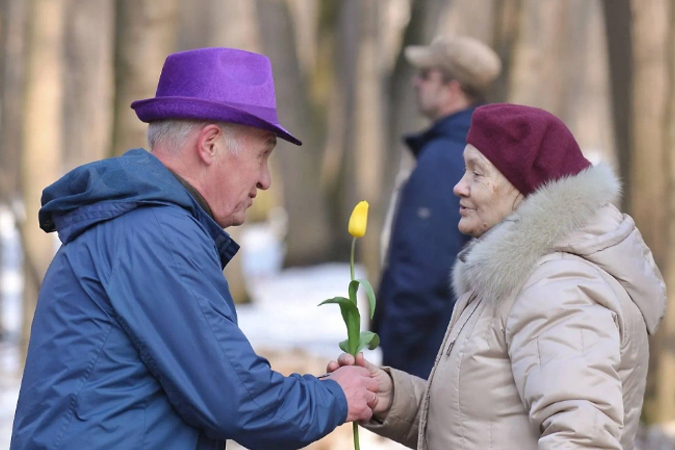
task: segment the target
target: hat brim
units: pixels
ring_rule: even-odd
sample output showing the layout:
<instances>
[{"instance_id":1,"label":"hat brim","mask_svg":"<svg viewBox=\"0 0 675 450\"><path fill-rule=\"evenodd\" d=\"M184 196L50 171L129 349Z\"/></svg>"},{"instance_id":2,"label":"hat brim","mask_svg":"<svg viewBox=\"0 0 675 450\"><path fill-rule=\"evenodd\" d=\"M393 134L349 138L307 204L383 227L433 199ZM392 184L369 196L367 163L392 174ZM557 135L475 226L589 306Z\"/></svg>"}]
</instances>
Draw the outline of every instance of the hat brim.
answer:
<instances>
[{"instance_id":1,"label":"hat brim","mask_svg":"<svg viewBox=\"0 0 675 450\"><path fill-rule=\"evenodd\" d=\"M244 105L235 105L190 97L166 96L133 101L131 107L141 121L148 123L159 120L176 119L209 120L240 124L270 131L280 138L299 146L303 143L291 134L278 123L261 117L250 111L244 110Z\"/></svg>"},{"instance_id":2,"label":"hat brim","mask_svg":"<svg viewBox=\"0 0 675 450\"><path fill-rule=\"evenodd\" d=\"M404 50L404 56L409 63L415 67L424 69L425 68L431 68L437 66L438 62L431 47L427 46L407 46Z\"/></svg>"}]
</instances>

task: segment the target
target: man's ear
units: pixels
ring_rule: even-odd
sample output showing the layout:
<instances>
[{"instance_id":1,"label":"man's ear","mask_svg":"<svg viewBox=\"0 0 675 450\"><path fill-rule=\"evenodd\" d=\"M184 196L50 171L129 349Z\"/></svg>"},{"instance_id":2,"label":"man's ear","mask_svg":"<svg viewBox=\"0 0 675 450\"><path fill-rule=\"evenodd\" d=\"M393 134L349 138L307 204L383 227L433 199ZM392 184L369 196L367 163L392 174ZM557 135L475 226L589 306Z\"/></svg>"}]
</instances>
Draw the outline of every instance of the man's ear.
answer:
<instances>
[{"instance_id":1,"label":"man's ear","mask_svg":"<svg viewBox=\"0 0 675 450\"><path fill-rule=\"evenodd\" d=\"M197 140L197 153L202 161L208 165L212 164L215 159L222 137L222 131L218 125L214 124L209 124L200 130Z\"/></svg>"}]
</instances>

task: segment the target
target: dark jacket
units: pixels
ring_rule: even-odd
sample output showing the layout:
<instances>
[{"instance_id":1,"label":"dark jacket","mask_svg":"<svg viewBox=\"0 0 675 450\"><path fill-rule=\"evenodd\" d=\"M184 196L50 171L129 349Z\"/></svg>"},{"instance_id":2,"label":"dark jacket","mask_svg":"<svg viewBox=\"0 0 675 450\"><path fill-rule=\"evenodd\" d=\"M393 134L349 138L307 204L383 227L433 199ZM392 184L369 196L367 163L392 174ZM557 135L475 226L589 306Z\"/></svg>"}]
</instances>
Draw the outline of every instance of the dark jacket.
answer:
<instances>
[{"instance_id":1,"label":"dark jacket","mask_svg":"<svg viewBox=\"0 0 675 450\"><path fill-rule=\"evenodd\" d=\"M156 157L138 148L118 157L79 167L43 191L40 225L46 231L57 231L63 243L44 278L33 322L29 350L13 427L11 450L52 449L176 449L223 449L226 439L234 439L250 449L297 449L327 434L347 418L347 402L338 383L297 375L285 377L271 370L267 361L256 354L237 324L237 315L222 270L239 248Z\"/></svg>"},{"instance_id":2,"label":"dark jacket","mask_svg":"<svg viewBox=\"0 0 675 450\"><path fill-rule=\"evenodd\" d=\"M423 378L428 378L452 314L455 300L450 287L449 275L457 255L468 239L458 231L459 213L459 199L452 192L454 186L461 178L464 172L463 152L474 107L441 119L424 133L406 138L406 142L417 160L417 164L402 190L394 219L388 255L380 285L374 328L380 334L383 363Z\"/></svg>"}]
</instances>

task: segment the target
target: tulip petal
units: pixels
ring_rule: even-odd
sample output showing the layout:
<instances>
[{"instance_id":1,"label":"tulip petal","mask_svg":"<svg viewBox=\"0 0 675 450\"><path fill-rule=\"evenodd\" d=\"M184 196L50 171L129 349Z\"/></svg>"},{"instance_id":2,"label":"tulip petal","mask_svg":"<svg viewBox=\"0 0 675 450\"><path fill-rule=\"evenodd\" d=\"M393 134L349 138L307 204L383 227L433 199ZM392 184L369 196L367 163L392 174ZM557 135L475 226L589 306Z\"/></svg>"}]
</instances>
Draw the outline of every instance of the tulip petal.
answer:
<instances>
[{"instance_id":1,"label":"tulip petal","mask_svg":"<svg viewBox=\"0 0 675 450\"><path fill-rule=\"evenodd\" d=\"M348 230L351 235L356 238L360 238L365 234L367 226L368 212L369 205L367 201L362 201L357 204L353 210L349 221Z\"/></svg>"}]
</instances>

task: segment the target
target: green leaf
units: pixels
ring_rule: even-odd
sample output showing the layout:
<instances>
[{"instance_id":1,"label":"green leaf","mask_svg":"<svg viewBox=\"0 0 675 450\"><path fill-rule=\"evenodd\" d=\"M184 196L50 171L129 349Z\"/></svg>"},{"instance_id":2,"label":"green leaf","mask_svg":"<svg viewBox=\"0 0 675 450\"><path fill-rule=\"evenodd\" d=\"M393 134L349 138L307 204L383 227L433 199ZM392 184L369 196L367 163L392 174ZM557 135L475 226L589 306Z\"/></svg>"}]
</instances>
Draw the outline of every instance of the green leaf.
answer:
<instances>
[{"instance_id":1,"label":"green leaf","mask_svg":"<svg viewBox=\"0 0 675 450\"><path fill-rule=\"evenodd\" d=\"M349 285L348 291L349 293L349 298L353 301L355 305L358 305L357 300L357 292L359 287L360 281L358 280L352 280Z\"/></svg>"},{"instance_id":2,"label":"green leaf","mask_svg":"<svg viewBox=\"0 0 675 450\"><path fill-rule=\"evenodd\" d=\"M341 341L339 344L339 348L343 351L347 353L349 353L350 352L348 338L347 340Z\"/></svg>"},{"instance_id":3,"label":"green leaf","mask_svg":"<svg viewBox=\"0 0 675 450\"><path fill-rule=\"evenodd\" d=\"M373 336L370 341L368 345L369 350L373 350L377 348L378 347L380 343L380 339L378 334L377 333L373 333Z\"/></svg>"},{"instance_id":4,"label":"green leaf","mask_svg":"<svg viewBox=\"0 0 675 450\"><path fill-rule=\"evenodd\" d=\"M380 340L377 334L370 331L364 331L360 333L360 337L358 346L356 352L357 353L367 346L370 350L374 350L379 344Z\"/></svg>"},{"instance_id":5,"label":"green leaf","mask_svg":"<svg viewBox=\"0 0 675 450\"><path fill-rule=\"evenodd\" d=\"M355 356L357 352L356 349L359 342L360 320L360 314L356 305L356 304L349 299L344 297L336 297L323 301L318 306L326 304L338 304L340 307L342 316L347 328L349 349L347 352ZM340 348L344 350L341 346Z\"/></svg>"},{"instance_id":6,"label":"green leaf","mask_svg":"<svg viewBox=\"0 0 675 450\"><path fill-rule=\"evenodd\" d=\"M374 315L376 304L376 300L374 291L371 284L365 279L357 279L350 282L349 289L349 293L350 299L356 303L357 302L357 298L356 294L359 286L362 286L366 293L367 297L369 301L370 311L370 318L372 319Z\"/></svg>"},{"instance_id":7,"label":"green leaf","mask_svg":"<svg viewBox=\"0 0 675 450\"><path fill-rule=\"evenodd\" d=\"M360 279L358 280L364 289L367 295L369 301L370 311L370 318L373 318L376 306L376 299L374 291L371 284L365 279Z\"/></svg>"}]
</instances>

